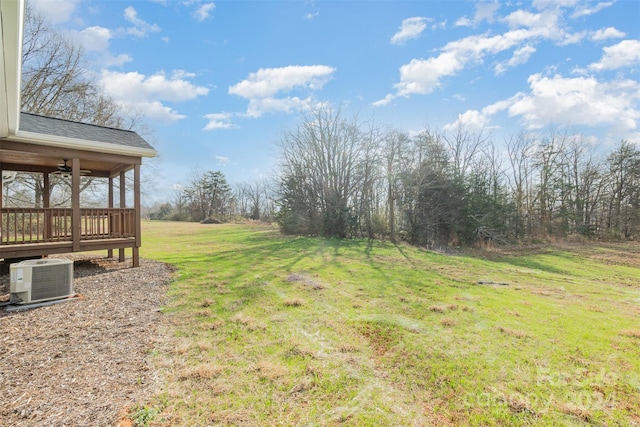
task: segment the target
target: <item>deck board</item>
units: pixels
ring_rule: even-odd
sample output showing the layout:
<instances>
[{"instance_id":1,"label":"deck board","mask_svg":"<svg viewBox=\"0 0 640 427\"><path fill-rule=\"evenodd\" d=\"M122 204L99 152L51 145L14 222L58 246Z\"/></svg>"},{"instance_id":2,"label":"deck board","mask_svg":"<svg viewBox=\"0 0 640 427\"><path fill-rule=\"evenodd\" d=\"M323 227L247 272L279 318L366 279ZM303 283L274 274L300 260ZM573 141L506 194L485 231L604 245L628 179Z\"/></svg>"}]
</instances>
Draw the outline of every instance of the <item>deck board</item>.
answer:
<instances>
[{"instance_id":1,"label":"deck board","mask_svg":"<svg viewBox=\"0 0 640 427\"><path fill-rule=\"evenodd\" d=\"M73 251L73 241L16 244L4 244L0 246L0 259L18 258L49 255L54 254L68 253L127 248L134 248L136 244L136 240L133 236L126 238L99 239L91 240L80 240L79 250Z\"/></svg>"}]
</instances>

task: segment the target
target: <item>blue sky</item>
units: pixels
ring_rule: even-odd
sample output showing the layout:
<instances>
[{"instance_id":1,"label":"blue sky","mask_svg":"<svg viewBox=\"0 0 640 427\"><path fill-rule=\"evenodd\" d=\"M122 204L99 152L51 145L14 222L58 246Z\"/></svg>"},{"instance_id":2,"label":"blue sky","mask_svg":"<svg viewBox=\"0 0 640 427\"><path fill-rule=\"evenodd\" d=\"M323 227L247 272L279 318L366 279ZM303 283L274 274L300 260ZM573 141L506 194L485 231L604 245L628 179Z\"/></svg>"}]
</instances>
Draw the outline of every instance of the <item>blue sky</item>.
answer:
<instances>
[{"instance_id":1,"label":"blue sky","mask_svg":"<svg viewBox=\"0 0 640 427\"><path fill-rule=\"evenodd\" d=\"M188 183L195 171L222 170L230 183L251 182L273 174L277 151L275 144L284 132L294 129L306 108L326 104L341 108L344 114L412 133L427 128L446 131L460 124L490 134L497 143L522 130L543 132L551 128L567 128L584 136L584 141L612 147L622 139L640 143L640 0L595 1L541 0L530 2L415 1L208 1L188 0L141 1L27 0L47 17L48 21L84 47L91 73L115 101L142 114L152 134L148 138L161 155L155 160L156 190L147 196L146 203L171 198L173 185Z\"/></svg>"}]
</instances>

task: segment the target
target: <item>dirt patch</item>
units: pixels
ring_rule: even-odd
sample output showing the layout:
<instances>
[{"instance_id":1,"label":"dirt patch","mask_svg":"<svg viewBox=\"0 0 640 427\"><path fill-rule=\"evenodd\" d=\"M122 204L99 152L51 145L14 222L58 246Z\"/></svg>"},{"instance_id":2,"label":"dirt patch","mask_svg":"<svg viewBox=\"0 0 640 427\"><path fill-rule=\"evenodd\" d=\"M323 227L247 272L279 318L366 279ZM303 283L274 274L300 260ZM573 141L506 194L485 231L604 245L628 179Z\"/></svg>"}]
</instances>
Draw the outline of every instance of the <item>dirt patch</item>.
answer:
<instances>
[{"instance_id":1,"label":"dirt patch","mask_svg":"<svg viewBox=\"0 0 640 427\"><path fill-rule=\"evenodd\" d=\"M114 259L72 257L74 264L74 289L82 298L50 306L10 313L0 310L0 420L2 425L21 426L69 425L78 426L103 426L126 425L123 409L147 400L159 389L158 377L148 357L150 351L161 338L158 326L163 321L159 308L164 305L167 287L172 275L172 269L164 264L143 259L139 268L130 268L131 262L119 263ZM4 274L1 278L0 295L8 293L8 277Z\"/></svg>"}]
</instances>

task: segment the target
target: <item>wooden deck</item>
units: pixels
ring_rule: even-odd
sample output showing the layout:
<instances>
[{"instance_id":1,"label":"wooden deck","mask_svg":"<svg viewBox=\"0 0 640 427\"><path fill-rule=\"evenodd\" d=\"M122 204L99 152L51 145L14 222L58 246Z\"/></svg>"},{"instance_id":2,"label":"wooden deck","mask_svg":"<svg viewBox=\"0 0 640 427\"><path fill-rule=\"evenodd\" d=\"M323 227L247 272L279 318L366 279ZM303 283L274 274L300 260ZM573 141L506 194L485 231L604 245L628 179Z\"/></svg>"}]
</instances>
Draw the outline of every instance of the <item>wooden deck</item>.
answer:
<instances>
[{"instance_id":1,"label":"wooden deck","mask_svg":"<svg viewBox=\"0 0 640 427\"><path fill-rule=\"evenodd\" d=\"M81 209L77 220L80 224L75 224L73 210L69 208L1 208L0 213L0 259L20 258L65 253L120 249L120 261L124 260L124 249L132 248L134 265L138 265L139 231L135 209L117 208L99 208Z\"/></svg>"}]
</instances>

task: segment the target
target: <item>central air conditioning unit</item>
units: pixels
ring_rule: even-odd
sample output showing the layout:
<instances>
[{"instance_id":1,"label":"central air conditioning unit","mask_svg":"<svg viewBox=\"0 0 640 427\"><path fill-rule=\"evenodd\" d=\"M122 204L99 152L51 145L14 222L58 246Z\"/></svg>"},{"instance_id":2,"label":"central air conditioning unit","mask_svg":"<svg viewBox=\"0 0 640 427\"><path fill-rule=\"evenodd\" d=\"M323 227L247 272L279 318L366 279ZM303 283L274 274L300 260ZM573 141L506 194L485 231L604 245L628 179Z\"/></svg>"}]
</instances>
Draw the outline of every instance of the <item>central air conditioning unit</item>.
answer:
<instances>
[{"instance_id":1,"label":"central air conditioning unit","mask_svg":"<svg viewBox=\"0 0 640 427\"><path fill-rule=\"evenodd\" d=\"M10 265L10 292L12 301L19 301L20 304L26 304L64 298L74 295L73 288L73 263L71 260L55 259L41 259L39 260L30 260L24 261Z\"/></svg>"}]
</instances>

